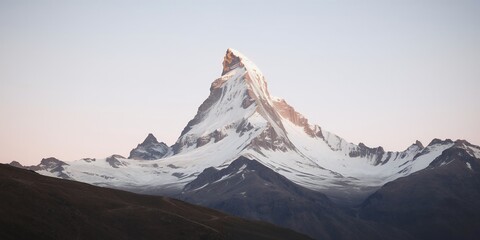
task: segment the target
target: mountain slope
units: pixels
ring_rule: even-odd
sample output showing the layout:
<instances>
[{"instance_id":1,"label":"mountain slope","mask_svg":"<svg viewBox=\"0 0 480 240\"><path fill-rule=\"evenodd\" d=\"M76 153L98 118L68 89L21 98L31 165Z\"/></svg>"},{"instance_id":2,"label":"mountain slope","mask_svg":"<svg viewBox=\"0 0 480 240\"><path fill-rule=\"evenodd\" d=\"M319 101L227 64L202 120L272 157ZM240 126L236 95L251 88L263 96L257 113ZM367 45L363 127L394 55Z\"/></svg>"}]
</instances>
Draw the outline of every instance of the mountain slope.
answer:
<instances>
[{"instance_id":1,"label":"mountain slope","mask_svg":"<svg viewBox=\"0 0 480 240\"><path fill-rule=\"evenodd\" d=\"M366 200L362 205L360 212L360 216L365 219L382 222L403 229L419 239L477 239L480 235L480 156L471 151L472 148L480 149L476 146L473 146L463 141L457 141L453 147L444 151L425 169L406 177L388 183Z\"/></svg>"},{"instance_id":2,"label":"mountain slope","mask_svg":"<svg viewBox=\"0 0 480 240\"><path fill-rule=\"evenodd\" d=\"M205 169L195 180L186 185L181 195L176 196L186 201L220 210L238 216L266 221L304 233L316 239L410 239L407 235L395 229L370 222L359 220L347 215L337 208L324 194L301 187L279 174L256 161L241 157L234 161L226 168L219 170L212 168Z\"/></svg>"},{"instance_id":3,"label":"mountain slope","mask_svg":"<svg viewBox=\"0 0 480 240\"><path fill-rule=\"evenodd\" d=\"M116 190L96 187L81 183L42 176L30 171L16 168L1 164L0 169L0 224L2 228L0 239L308 239L306 236L265 223L245 220L169 198L140 195Z\"/></svg>"}]
</instances>

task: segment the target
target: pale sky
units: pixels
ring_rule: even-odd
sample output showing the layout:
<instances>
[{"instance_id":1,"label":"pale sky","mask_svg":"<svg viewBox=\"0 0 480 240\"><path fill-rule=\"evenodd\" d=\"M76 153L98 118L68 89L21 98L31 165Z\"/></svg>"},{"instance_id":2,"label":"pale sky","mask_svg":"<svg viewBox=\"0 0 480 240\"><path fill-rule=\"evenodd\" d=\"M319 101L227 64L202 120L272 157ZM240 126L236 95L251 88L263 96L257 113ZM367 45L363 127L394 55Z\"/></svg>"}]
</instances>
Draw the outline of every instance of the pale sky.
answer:
<instances>
[{"instance_id":1,"label":"pale sky","mask_svg":"<svg viewBox=\"0 0 480 240\"><path fill-rule=\"evenodd\" d=\"M18 161L24 164L37 164L42 158L53 156L65 161L89 157L101 158L116 153L125 156L151 132L160 140L172 145L208 95L211 82L220 76L223 57L227 48L234 48L250 58L266 76L271 94L283 98L314 123L354 143L362 142L371 147L382 146L387 150L404 150L417 139L426 145L434 138L463 139L480 146L480 1L409 0L387 1L340 0L296 1L46 1L0 0L0 162Z\"/></svg>"}]
</instances>

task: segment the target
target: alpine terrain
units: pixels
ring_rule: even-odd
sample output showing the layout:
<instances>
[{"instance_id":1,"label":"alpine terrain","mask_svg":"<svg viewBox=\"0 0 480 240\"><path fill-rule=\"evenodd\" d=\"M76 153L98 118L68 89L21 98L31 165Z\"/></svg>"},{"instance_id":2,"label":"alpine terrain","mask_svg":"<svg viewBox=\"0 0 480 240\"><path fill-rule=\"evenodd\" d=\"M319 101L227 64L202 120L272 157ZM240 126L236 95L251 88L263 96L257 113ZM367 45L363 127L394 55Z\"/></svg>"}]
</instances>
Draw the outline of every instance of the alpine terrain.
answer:
<instances>
[{"instance_id":1,"label":"alpine terrain","mask_svg":"<svg viewBox=\"0 0 480 240\"><path fill-rule=\"evenodd\" d=\"M66 163L54 158L44 159L38 166L26 167L44 175L74 180L95 185L157 195L167 195L248 218L264 220L302 232L319 239L427 239L430 235L418 232L408 217L398 219L396 209L402 214L417 205L410 204L404 209L393 203L409 198L408 202L415 202L416 197L428 202L428 196L421 191L411 196L411 189L450 183L436 173L451 173L442 169L460 164L455 162L467 161L462 171L452 170L455 176L477 174L480 148L463 140L446 140L434 139L425 146L417 141L402 152L385 151L382 147L369 147L362 143L354 144L310 122L283 99L270 95L265 77L256 65L241 53L229 48L224 58L221 76L211 84L209 97L200 105L194 118L188 122L177 141L171 146L161 143L151 134L131 152L129 158L113 155L102 159L86 158ZM479 212L472 212L469 219L479 222ZM479 200L473 200L469 207L479 209ZM455 195L454 199L462 199L469 189ZM439 199L438 205L432 206L432 211L443 206ZM456 177L457 182L468 181L462 177Z\"/></svg>"}]
</instances>

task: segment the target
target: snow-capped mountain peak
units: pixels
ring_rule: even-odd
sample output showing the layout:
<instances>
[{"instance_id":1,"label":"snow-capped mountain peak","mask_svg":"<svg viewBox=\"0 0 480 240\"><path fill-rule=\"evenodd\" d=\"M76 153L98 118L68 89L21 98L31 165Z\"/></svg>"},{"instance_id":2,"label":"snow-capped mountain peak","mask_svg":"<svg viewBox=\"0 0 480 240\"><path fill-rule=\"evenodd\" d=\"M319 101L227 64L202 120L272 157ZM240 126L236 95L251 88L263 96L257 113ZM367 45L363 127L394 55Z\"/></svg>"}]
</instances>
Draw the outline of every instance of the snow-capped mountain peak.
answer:
<instances>
[{"instance_id":1,"label":"snow-capped mountain peak","mask_svg":"<svg viewBox=\"0 0 480 240\"><path fill-rule=\"evenodd\" d=\"M210 89L210 95L199 108L195 117L190 121L173 147L174 153L187 152L206 145L211 142L216 143L227 139L238 142L240 151L255 140L259 145L262 139L276 139L275 144L263 144L271 148L279 148L284 149L291 148L279 114L275 109L274 102L267 89L267 84L263 75L253 62L237 51L232 49L228 49L224 58L222 76L213 82ZM246 135L248 139L241 142L234 140Z\"/></svg>"},{"instance_id":2,"label":"snow-capped mountain peak","mask_svg":"<svg viewBox=\"0 0 480 240\"><path fill-rule=\"evenodd\" d=\"M42 173L57 176L67 176L73 179L102 185L129 188L146 188L150 191L157 191L151 189L174 189L178 191L191 182L206 168L222 169L228 166L236 159L243 156L255 160L292 181L310 189L321 190L333 197L344 196L346 191L350 192L351 196L363 194L387 182L410 174L425 168L445 150L455 146L465 148L470 155L480 159L480 148L462 141L441 140L435 139L425 147L418 141L402 152L387 151L380 147L369 147L363 143L356 145L311 123L284 100L270 95L265 77L256 65L241 53L229 48L224 57L222 67L222 75L211 84L209 96L199 107L195 117L190 120L173 146L169 147L149 134L145 140L131 151L129 159L119 158L87 159L70 162L55 171L42 168Z\"/></svg>"}]
</instances>

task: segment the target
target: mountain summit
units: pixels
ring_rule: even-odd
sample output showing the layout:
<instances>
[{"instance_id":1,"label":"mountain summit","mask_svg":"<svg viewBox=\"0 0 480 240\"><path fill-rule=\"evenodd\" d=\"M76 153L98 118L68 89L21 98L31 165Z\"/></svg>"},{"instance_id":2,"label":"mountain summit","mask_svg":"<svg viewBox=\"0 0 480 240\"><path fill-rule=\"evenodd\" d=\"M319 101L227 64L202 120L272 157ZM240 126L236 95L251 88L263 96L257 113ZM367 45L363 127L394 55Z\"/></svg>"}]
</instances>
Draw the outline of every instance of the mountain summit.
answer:
<instances>
[{"instance_id":1,"label":"mountain summit","mask_svg":"<svg viewBox=\"0 0 480 240\"><path fill-rule=\"evenodd\" d=\"M349 203L364 199L368 194L377 189L385 183L418 171L425 168L445 150L461 144L450 140L435 140L426 146L417 141L404 151L400 152L385 151L382 147L369 147L362 143L356 145L311 123L284 100L270 95L265 77L256 65L244 55L233 49L228 49L223 59L222 75L211 84L209 96L199 107L195 116L188 123L173 146L169 147L150 135L130 153L130 159L116 158L114 166L105 159L83 159L71 162L53 171L48 168L40 168L39 172L46 175L69 178L99 185L149 193L180 192L185 185L195 180L203 170L211 167L219 169L227 167L236 159L243 156L256 161L302 186L314 190L322 191L335 201ZM480 157L480 148L468 143L463 144L471 156Z\"/></svg>"},{"instance_id":2,"label":"mountain summit","mask_svg":"<svg viewBox=\"0 0 480 240\"><path fill-rule=\"evenodd\" d=\"M289 141L279 113L275 109L275 104L268 91L266 81L262 73L250 60L240 53L232 49L228 49L224 59L222 76L212 83L209 96L199 108L197 114L187 125L173 148L176 154L222 141L226 142L233 139L244 138L241 142L237 141L237 150L262 146L271 149L285 151L294 147Z\"/></svg>"},{"instance_id":3,"label":"mountain summit","mask_svg":"<svg viewBox=\"0 0 480 240\"><path fill-rule=\"evenodd\" d=\"M142 144L143 145L144 145L150 144L155 143L153 144L158 143L158 141L156 137L151 133L149 133L147 137Z\"/></svg>"},{"instance_id":4,"label":"mountain summit","mask_svg":"<svg viewBox=\"0 0 480 240\"><path fill-rule=\"evenodd\" d=\"M136 147L136 148L131 150L130 154L129 159L146 160L151 160L163 158L171 152L170 148L164 143L162 142L158 142L157 138L152 134L150 133L143 142Z\"/></svg>"},{"instance_id":5,"label":"mountain summit","mask_svg":"<svg viewBox=\"0 0 480 240\"><path fill-rule=\"evenodd\" d=\"M233 49L229 48L224 58L223 64L223 68L222 75L226 74L227 73L237 67L242 67L244 66L242 62L241 64L242 59L247 59L237 51Z\"/></svg>"}]
</instances>

